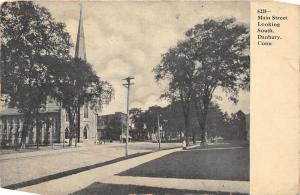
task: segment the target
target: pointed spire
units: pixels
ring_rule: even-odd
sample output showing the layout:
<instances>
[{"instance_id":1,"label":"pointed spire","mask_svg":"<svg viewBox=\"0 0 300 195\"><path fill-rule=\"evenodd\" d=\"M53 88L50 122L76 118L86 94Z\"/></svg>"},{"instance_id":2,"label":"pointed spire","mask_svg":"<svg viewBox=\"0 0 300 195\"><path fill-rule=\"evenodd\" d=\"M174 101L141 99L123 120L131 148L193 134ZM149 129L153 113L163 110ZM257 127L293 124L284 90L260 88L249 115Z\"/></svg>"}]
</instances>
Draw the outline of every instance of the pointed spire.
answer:
<instances>
[{"instance_id":1,"label":"pointed spire","mask_svg":"<svg viewBox=\"0 0 300 195\"><path fill-rule=\"evenodd\" d=\"M80 1L80 14L78 30L77 37L76 45L75 50L75 57L79 58L83 60L86 60L86 56L85 41L84 32L83 23L82 8L82 4Z\"/></svg>"}]
</instances>

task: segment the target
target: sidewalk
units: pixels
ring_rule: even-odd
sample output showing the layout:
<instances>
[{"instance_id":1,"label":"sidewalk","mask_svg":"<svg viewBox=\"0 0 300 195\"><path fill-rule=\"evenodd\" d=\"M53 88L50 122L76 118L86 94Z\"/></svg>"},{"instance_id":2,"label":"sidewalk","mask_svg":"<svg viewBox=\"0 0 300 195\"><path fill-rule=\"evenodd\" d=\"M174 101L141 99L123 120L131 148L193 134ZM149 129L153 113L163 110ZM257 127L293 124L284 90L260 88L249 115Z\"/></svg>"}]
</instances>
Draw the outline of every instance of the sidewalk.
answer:
<instances>
[{"instance_id":1,"label":"sidewalk","mask_svg":"<svg viewBox=\"0 0 300 195\"><path fill-rule=\"evenodd\" d=\"M43 194L68 194L76 192L87 187L93 183L97 182L113 184L137 185L144 186L179 189L184 189L202 191L217 191L226 192L249 193L249 182L232 181L212 180L190 179L164 178L135 177L125 176L115 176L119 173L150 161L181 150L181 148L165 150L152 153L142 156L134 158L98 168L54 180L31 186L19 189L20 191L33 192Z\"/></svg>"},{"instance_id":2,"label":"sidewalk","mask_svg":"<svg viewBox=\"0 0 300 195\"><path fill-rule=\"evenodd\" d=\"M171 153L182 149L171 149L152 153L139 157L123 161L109 165L101 167L88 171L83 172L54 180L35 185L19 189L17 190L23 191L37 193L41 194L56 195L62 194L63 195L72 193L84 188L93 183L99 181L101 182L108 178L113 177L113 175L134 167L149 161L163 156Z\"/></svg>"},{"instance_id":3,"label":"sidewalk","mask_svg":"<svg viewBox=\"0 0 300 195\"><path fill-rule=\"evenodd\" d=\"M109 143L102 145L89 145L76 148L69 148L58 150L53 150L19 153L0 155L0 186L9 186L53 175L60 174L64 175L65 172L90 166L98 165L105 162L124 157L125 153L124 149L126 145L118 143ZM129 154L135 154L154 151L158 148L156 144L139 142L140 143L129 143ZM164 144L164 148L174 147L174 144Z\"/></svg>"}]
</instances>

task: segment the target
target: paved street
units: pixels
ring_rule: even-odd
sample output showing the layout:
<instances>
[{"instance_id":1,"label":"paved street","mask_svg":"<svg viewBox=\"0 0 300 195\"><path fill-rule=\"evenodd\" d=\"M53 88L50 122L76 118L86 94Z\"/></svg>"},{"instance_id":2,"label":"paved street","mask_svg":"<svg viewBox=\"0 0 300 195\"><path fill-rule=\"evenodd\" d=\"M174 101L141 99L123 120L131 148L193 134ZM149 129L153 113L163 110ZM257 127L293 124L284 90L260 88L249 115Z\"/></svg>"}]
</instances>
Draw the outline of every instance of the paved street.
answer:
<instances>
[{"instance_id":1,"label":"paved street","mask_svg":"<svg viewBox=\"0 0 300 195\"><path fill-rule=\"evenodd\" d=\"M0 186L5 186L22 182L65 171L112 160L124 156L124 144L116 143L108 143L104 145L83 145L82 147L65 149L20 153L6 154L0 155ZM157 150L159 144L145 142L129 143L129 154L139 153L153 151ZM162 149L175 147L182 145L179 143L175 143L167 144L162 144Z\"/></svg>"},{"instance_id":2,"label":"paved street","mask_svg":"<svg viewBox=\"0 0 300 195\"><path fill-rule=\"evenodd\" d=\"M124 171L152 162L157 159L161 159L167 156L182 151L181 147L176 149L164 150L157 152L122 161L76 174L45 182L39 184L18 189L19 191L34 192L44 194L88 194L93 192L97 192L97 194L107 194L107 186L109 190L112 187L106 185L113 185L121 190L119 191L114 190L112 194L125 194L131 189L125 189L124 186L130 186L135 189L141 189L137 186L144 187L143 192L157 188L171 189L180 194L193 191L202 192L206 191L215 192L222 194L232 192L236 193L249 194L249 181L212 180L202 179L165 178L157 177L143 177L119 176L118 174Z\"/></svg>"}]
</instances>

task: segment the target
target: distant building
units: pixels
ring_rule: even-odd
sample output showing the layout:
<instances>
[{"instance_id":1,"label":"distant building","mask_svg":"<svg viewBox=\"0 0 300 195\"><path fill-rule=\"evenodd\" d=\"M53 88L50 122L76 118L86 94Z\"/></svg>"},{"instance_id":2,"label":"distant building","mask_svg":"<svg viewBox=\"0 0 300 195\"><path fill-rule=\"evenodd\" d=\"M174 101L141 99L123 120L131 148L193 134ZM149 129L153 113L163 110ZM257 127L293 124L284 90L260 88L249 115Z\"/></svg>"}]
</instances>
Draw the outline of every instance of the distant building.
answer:
<instances>
[{"instance_id":1,"label":"distant building","mask_svg":"<svg viewBox=\"0 0 300 195\"><path fill-rule=\"evenodd\" d=\"M65 110L61 108L60 103L48 98L45 108L41 109L37 120L39 123L31 128L26 139L26 144L36 144L36 141L39 140L39 145L46 145L52 143L59 143L69 138L69 124L67 115ZM9 108L5 102L5 94L1 94L0 90L0 95L1 99L0 104L0 142L1 146L12 146L21 143L21 134L24 123L23 114L19 112L16 108ZM97 129L97 113L93 110L91 110L89 105L87 102L80 110L80 125L78 141L86 141L88 140L94 142L96 137ZM75 50L75 57L86 60L85 40L84 33L82 12L80 7L80 15L77 39ZM0 80L0 89L1 87L1 78ZM37 139L38 135L39 139Z\"/></svg>"},{"instance_id":2,"label":"distant building","mask_svg":"<svg viewBox=\"0 0 300 195\"><path fill-rule=\"evenodd\" d=\"M98 139L107 139L118 140L120 139L120 135L125 134L126 130L127 119L127 115L121 112L114 112L116 113L112 114L98 116L97 125L97 135Z\"/></svg>"}]
</instances>

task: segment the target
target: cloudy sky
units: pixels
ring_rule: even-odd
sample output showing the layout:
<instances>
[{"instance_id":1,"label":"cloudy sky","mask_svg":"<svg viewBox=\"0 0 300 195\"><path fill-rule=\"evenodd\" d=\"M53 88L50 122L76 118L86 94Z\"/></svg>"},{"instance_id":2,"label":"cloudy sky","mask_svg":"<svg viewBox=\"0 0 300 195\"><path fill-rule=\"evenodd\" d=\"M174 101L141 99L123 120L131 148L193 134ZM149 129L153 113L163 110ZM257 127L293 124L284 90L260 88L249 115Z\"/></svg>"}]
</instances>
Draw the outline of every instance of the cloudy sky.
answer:
<instances>
[{"instance_id":1,"label":"cloudy sky","mask_svg":"<svg viewBox=\"0 0 300 195\"><path fill-rule=\"evenodd\" d=\"M218 19L222 18L235 17L240 22L249 24L250 11L249 2L147 2L93 2L83 2L83 12L87 59L92 64L97 73L101 78L110 82L113 86L115 90L115 97L109 105L104 108L101 114L109 114L117 111L126 112L126 89L122 85L122 79L128 76L135 77L134 84L131 95L131 107L138 107L146 110L149 106L158 105L163 106L168 103L158 98L165 87L162 85L158 85L154 80L154 76L151 70L160 62L161 54L165 53L170 47L175 46L178 40L183 40L185 32L196 24L200 23L206 18L213 18ZM58 21L66 23L67 29L71 36L73 43L75 43L77 32L80 6L79 2L51 2L40 2L37 3L49 9L55 19ZM235 112L240 109L249 114L249 92L240 92L240 99L239 104L235 105L228 101L220 89L216 91L217 95L224 96L223 101L218 101L222 110L230 113Z\"/></svg>"}]
</instances>

